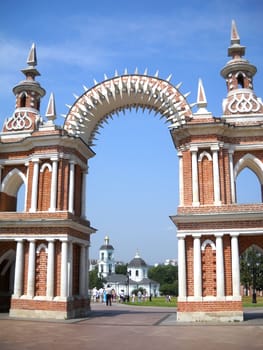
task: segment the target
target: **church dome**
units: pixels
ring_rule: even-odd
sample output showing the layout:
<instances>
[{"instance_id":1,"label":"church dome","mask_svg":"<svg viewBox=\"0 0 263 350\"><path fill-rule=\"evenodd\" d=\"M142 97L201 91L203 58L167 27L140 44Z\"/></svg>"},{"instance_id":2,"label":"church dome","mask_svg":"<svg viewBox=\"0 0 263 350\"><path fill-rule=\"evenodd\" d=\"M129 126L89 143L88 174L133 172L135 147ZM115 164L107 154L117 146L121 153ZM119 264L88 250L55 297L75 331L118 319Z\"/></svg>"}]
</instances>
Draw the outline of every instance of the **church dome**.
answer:
<instances>
[{"instance_id":1,"label":"church dome","mask_svg":"<svg viewBox=\"0 0 263 350\"><path fill-rule=\"evenodd\" d=\"M133 267L134 268L147 267L147 265L145 261L140 257L138 253L136 253L135 257L132 259L128 265L129 268Z\"/></svg>"},{"instance_id":2,"label":"church dome","mask_svg":"<svg viewBox=\"0 0 263 350\"><path fill-rule=\"evenodd\" d=\"M109 244L109 237L107 236L106 235L104 239L104 243L100 248L100 250L114 250L113 246Z\"/></svg>"}]
</instances>

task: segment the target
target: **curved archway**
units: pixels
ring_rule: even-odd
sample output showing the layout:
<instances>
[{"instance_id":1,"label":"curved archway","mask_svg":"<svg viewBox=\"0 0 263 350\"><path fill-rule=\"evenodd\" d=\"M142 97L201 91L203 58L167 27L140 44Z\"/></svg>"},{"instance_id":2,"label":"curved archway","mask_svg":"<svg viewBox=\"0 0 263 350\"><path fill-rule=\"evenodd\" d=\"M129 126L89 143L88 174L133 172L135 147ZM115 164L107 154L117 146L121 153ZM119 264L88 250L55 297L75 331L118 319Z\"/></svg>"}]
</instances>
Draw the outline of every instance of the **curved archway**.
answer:
<instances>
[{"instance_id":1,"label":"curved archway","mask_svg":"<svg viewBox=\"0 0 263 350\"><path fill-rule=\"evenodd\" d=\"M249 153L248 153L240 159L239 160L236 164L234 168L234 175L235 179L236 179L238 175L243 169L247 167L251 169L258 177L261 184L262 186L263 182L263 163L255 156Z\"/></svg>"},{"instance_id":2,"label":"curved archway","mask_svg":"<svg viewBox=\"0 0 263 350\"><path fill-rule=\"evenodd\" d=\"M11 196L16 196L17 193L22 183L26 184L26 178L24 174L16 168L15 168L7 174L2 183L1 190L3 192Z\"/></svg>"},{"instance_id":3,"label":"curved archway","mask_svg":"<svg viewBox=\"0 0 263 350\"><path fill-rule=\"evenodd\" d=\"M141 107L149 109L161 114L161 116L166 118L172 128L176 128L180 125L185 123L187 119L191 119L192 113L191 108L186 99L189 93L183 95L179 90L181 83L174 87L170 82L170 77L165 80L158 78L157 73L155 76L141 75L137 74L126 74L107 79L101 83L94 82L96 85L90 89L85 88L84 94L80 96L75 96L77 100L70 108L69 112L66 117L64 128L69 134L81 137L88 145L92 146L96 134L103 123L115 113L123 110Z\"/></svg>"}]
</instances>

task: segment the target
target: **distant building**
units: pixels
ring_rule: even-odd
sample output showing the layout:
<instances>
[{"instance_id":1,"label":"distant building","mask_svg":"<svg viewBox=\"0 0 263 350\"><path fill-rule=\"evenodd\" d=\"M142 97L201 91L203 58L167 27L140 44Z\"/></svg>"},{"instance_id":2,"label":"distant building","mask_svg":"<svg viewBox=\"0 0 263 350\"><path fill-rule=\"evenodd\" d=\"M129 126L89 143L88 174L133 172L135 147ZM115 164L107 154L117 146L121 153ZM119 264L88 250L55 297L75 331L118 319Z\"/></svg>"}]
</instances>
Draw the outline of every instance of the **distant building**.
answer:
<instances>
[{"instance_id":1,"label":"distant building","mask_svg":"<svg viewBox=\"0 0 263 350\"><path fill-rule=\"evenodd\" d=\"M118 296L123 290L125 295L131 296L134 290L141 288L145 291L145 294L149 297L150 295L155 296L160 296L160 284L157 282L148 278L148 267L145 261L141 258L137 252L135 256L128 265L127 270L127 275L117 274L109 274L106 278L105 276L106 281L106 285L110 284L111 288L115 290Z\"/></svg>"},{"instance_id":2,"label":"distant building","mask_svg":"<svg viewBox=\"0 0 263 350\"><path fill-rule=\"evenodd\" d=\"M106 277L110 275L115 273L115 265L114 250L113 246L109 243L109 237L105 236L104 240L104 244L100 247L99 253L98 268L98 276L105 278Z\"/></svg>"}]
</instances>

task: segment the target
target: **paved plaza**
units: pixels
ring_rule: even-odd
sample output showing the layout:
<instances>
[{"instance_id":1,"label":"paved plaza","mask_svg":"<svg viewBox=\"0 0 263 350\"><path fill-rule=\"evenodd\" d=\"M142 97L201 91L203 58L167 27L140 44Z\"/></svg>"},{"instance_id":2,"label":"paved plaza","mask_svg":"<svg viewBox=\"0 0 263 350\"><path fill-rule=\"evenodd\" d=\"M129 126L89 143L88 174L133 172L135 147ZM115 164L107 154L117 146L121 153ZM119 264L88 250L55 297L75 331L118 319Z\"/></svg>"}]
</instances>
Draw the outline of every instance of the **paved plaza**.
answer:
<instances>
[{"instance_id":1,"label":"paved plaza","mask_svg":"<svg viewBox=\"0 0 263 350\"><path fill-rule=\"evenodd\" d=\"M181 350L196 349L219 350L263 349L263 308L259 308L246 310L245 316L246 320L242 323L224 324L205 324L201 323L183 324L177 322L174 308L140 307L117 304L107 307L103 304L95 303L92 307L90 317L84 319L59 321L27 320L10 319L7 314L0 314L0 350L32 349L43 350L63 349L78 350L84 349L93 350L111 349L118 350L139 350L143 349L150 350Z\"/></svg>"}]
</instances>

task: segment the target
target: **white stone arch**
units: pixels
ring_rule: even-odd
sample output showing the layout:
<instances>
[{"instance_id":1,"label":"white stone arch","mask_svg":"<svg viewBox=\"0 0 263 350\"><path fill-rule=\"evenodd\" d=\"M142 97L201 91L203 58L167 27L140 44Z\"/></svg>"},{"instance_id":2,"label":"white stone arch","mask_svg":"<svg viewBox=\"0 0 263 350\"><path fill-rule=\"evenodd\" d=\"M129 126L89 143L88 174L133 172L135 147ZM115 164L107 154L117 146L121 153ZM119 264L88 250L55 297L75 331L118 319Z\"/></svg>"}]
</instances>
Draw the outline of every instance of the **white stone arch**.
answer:
<instances>
[{"instance_id":1,"label":"white stone arch","mask_svg":"<svg viewBox=\"0 0 263 350\"><path fill-rule=\"evenodd\" d=\"M238 175L243 169L247 167L255 173L259 180L262 186L263 184L263 164L260 159L259 159L255 156L249 153L245 155L236 163L236 164L234 168L234 178L236 182L236 180Z\"/></svg>"},{"instance_id":2,"label":"white stone arch","mask_svg":"<svg viewBox=\"0 0 263 350\"><path fill-rule=\"evenodd\" d=\"M216 248L215 244L212 240L208 239L207 239L202 243L201 247L201 251L204 251L208 245L211 246L212 250L216 250Z\"/></svg>"},{"instance_id":3,"label":"white stone arch","mask_svg":"<svg viewBox=\"0 0 263 350\"><path fill-rule=\"evenodd\" d=\"M36 253L39 254L40 254L41 250L44 250L46 254L47 252L48 254L48 248L46 244L42 243L39 245L38 246L36 250Z\"/></svg>"},{"instance_id":4,"label":"white stone arch","mask_svg":"<svg viewBox=\"0 0 263 350\"><path fill-rule=\"evenodd\" d=\"M159 78L158 73L153 76L149 76L145 74L140 75L136 71L133 75L126 72L124 75L117 75L100 83L95 82L95 86L90 89L85 88L84 94L80 96L76 96L76 101L70 108L64 124L64 128L70 135L81 137L89 146L93 146L95 136L101 126L105 122L115 114L126 109L139 108L154 110L156 114L158 113L170 123L169 129L177 128L193 116L191 109L195 104L189 105L186 99L189 93L183 95L179 90L180 84L173 86L170 82L171 75L165 80Z\"/></svg>"},{"instance_id":5,"label":"white stone arch","mask_svg":"<svg viewBox=\"0 0 263 350\"><path fill-rule=\"evenodd\" d=\"M16 197L17 195L17 193L21 185L24 184L26 187L26 177L21 171L16 168L14 168L6 175L2 182L1 187L1 192L4 192L9 195L12 196Z\"/></svg>"},{"instance_id":6,"label":"white stone arch","mask_svg":"<svg viewBox=\"0 0 263 350\"><path fill-rule=\"evenodd\" d=\"M199 155L198 160L199 162L203 162L202 161L205 156L209 161L212 161L212 157L211 156L207 151L204 151Z\"/></svg>"},{"instance_id":7,"label":"white stone arch","mask_svg":"<svg viewBox=\"0 0 263 350\"><path fill-rule=\"evenodd\" d=\"M45 163L41 166L40 171L40 172L44 172L45 168L48 168L49 172L52 172L52 168L50 164L49 163Z\"/></svg>"}]
</instances>

